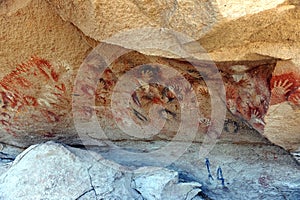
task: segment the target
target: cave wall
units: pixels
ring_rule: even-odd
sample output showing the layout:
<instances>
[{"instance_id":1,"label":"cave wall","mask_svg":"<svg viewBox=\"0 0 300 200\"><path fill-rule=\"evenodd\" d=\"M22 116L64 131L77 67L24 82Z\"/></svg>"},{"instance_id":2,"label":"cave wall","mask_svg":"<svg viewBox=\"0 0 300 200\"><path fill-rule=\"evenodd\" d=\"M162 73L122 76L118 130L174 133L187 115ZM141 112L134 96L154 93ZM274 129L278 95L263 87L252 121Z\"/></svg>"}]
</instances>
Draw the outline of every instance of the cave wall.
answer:
<instances>
[{"instance_id":1,"label":"cave wall","mask_svg":"<svg viewBox=\"0 0 300 200\"><path fill-rule=\"evenodd\" d=\"M42 140L58 140L68 143L78 143L78 121L81 125L82 133L103 139L121 140L126 139L159 140L172 138L183 123L186 134L192 128L197 128L196 139L184 135L178 140L191 139L202 142L204 136L218 132L216 138L222 138L221 131L237 132L240 127L249 130L254 129L274 143L294 152L300 145L299 112L300 100L299 79L300 52L299 45L299 2L279 0L275 1L232 1L226 4L223 0L207 1L150 1L88 1L30 0L24 1L6 0L1 2L0 17L0 50L1 130L0 141L24 147ZM102 54L91 50L104 43L107 51L124 51L128 52L107 65L105 70L99 67L103 65ZM183 48L192 58L187 58L161 50L155 46L161 41L170 41L176 50ZM163 34L164 38L160 38L154 30L170 29L182 33L191 39L183 42L167 31ZM187 113L192 117L184 118L185 101L196 103L200 106L194 110L200 114ZM87 122L95 120L95 116L107 134L105 138L94 131L98 128ZM132 135L124 133L139 130L139 127L146 127L142 135ZM127 39L115 36L126 30L137 30L126 35ZM144 48L138 41L153 44L153 48ZM163 130L158 134L150 131L160 126ZM120 109L113 115L112 104ZM137 89L129 94L128 86ZM127 104L120 100L124 97L128 98ZM125 74L127 81L121 81ZM243 138L247 143L252 139ZM138 125L133 127L127 123Z\"/></svg>"}]
</instances>

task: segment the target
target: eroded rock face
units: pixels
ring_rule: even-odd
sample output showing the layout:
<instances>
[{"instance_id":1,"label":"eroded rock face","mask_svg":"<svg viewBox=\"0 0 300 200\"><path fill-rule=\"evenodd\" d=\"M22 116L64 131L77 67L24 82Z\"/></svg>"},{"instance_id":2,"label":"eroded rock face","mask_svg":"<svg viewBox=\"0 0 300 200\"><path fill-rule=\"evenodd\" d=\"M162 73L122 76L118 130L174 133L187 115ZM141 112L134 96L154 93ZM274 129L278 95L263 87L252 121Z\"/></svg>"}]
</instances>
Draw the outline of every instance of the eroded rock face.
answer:
<instances>
[{"instance_id":1,"label":"eroded rock face","mask_svg":"<svg viewBox=\"0 0 300 200\"><path fill-rule=\"evenodd\" d=\"M153 125L162 129L161 134L153 136L152 132L144 135L142 139L170 139L178 129L180 123L185 124L188 128L200 126L195 140L201 141L203 135L223 125L223 121L211 119L212 108L217 104L210 99L218 97L218 104L228 107L228 112L243 120L275 143L289 150L296 150L299 146L299 97L299 68L300 64L299 33L299 2L279 0L275 1L237 1L229 3L221 0L211 1L167 2L149 1L112 2L99 0L95 1L75 1L41 0L21 1L8 0L1 1L0 18L1 34L0 38L1 52L0 62L4 67L0 68L1 86L1 141L21 146L27 146L38 141L52 139L64 141L68 143L76 142L77 134L73 120L72 104L81 118L89 121L97 116L100 124L107 133L109 139L132 139L137 135L128 135L124 129L131 124L142 126ZM194 41L181 44L174 42L175 47L181 47L189 52L200 67L200 76L189 63L182 61L182 57L166 53L155 48L150 49L137 48L135 43L129 43L126 39L115 42L108 38L123 30L149 27L168 28L185 34L192 37ZM92 60L92 64L86 74L95 74L96 82L75 82L80 65L91 50L102 41L127 48L137 50L114 61L104 73L98 76L97 59ZM183 97L189 97L188 101L198 101L201 115L182 120L183 113L180 109ZM129 85L136 87L136 91L131 92L126 105L112 99L120 99L127 91L116 87L121 80L121 77L134 67L132 74L127 77ZM207 63L207 55L216 63L226 90L215 89L220 92L217 96L214 89L206 84L213 83L217 75ZM135 36L137 41L159 41L151 31ZM73 105L77 95L85 96L93 105ZM165 75L163 65L177 70L178 74L173 76ZM86 126L86 133L95 136L95 127ZM122 108L118 114L114 113L110 103ZM207 52L199 51L194 44L200 44ZM169 33L163 41L174 37ZM219 108L221 118L226 114ZM159 79L165 80L166 84L159 83ZM227 121L235 121L230 118L227 113ZM214 84L223 87L218 81ZM184 88L178 87L179 81ZM196 96L190 95L192 90ZM73 93L80 90L81 94Z\"/></svg>"},{"instance_id":2,"label":"eroded rock face","mask_svg":"<svg viewBox=\"0 0 300 200\"><path fill-rule=\"evenodd\" d=\"M0 74L1 78L11 72L17 65L28 61L33 56L38 56L49 61L53 64L62 65L68 69L78 68L90 47L78 33L76 28L70 24L65 22L50 8L46 1L40 0L29 0L24 1L18 0L6 0L1 4L1 10L5 8L2 4L7 4L11 5L3 12L0 11L0 47L1 45L0 60L1 65ZM18 8L16 10L12 8Z\"/></svg>"},{"instance_id":3,"label":"eroded rock face","mask_svg":"<svg viewBox=\"0 0 300 200\"><path fill-rule=\"evenodd\" d=\"M299 113L300 105L300 68L291 62L289 61L282 61L277 64L272 76L271 83L271 96L270 107L267 114L266 119L267 125L264 134L271 141L289 150L299 150L300 135L299 131L300 125L300 111Z\"/></svg>"},{"instance_id":4,"label":"eroded rock face","mask_svg":"<svg viewBox=\"0 0 300 200\"><path fill-rule=\"evenodd\" d=\"M299 60L299 2L283 0L267 1L245 1L237 0L231 1L217 0L207 1L203 0L199 1L150 1L132 1L108 2L103 0L91 1L70 1L48 0L62 18L74 24L88 36L98 41L105 40L114 35L125 30L146 27L166 28L183 33L191 37L202 45L210 54L214 60L222 61L258 59L265 58L269 56L277 58L291 58ZM165 56L164 52L144 50L144 53L159 56ZM155 40L155 36L150 32L144 37L139 40L151 38ZM130 48L130 44L124 42L121 46ZM201 58L201 53L195 51L194 53ZM193 45L186 45L193 50Z\"/></svg>"},{"instance_id":5,"label":"eroded rock face","mask_svg":"<svg viewBox=\"0 0 300 200\"><path fill-rule=\"evenodd\" d=\"M11 135L21 144L26 145L40 141L50 139L63 140L68 143L72 143L79 129L85 128L85 134L101 139L108 139L96 133L99 128L92 126L84 126L85 122L91 122L96 116L107 137L112 140L129 139L172 139L177 133L180 126L184 131L188 141L202 141L203 135L209 134L215 130L221 134L226 112L226 106L232 114L244 120L252 127L261 132L265 126L264 117L268 109L270 98L269 83L276 60L229 62L194 61L194 66L189 62L145 55L133 51L122 56L101 72L99 54L91 54L76 76L72 76L64 67L52 65L48 60L33 56L28 62L21 64L13 71L1 80L1 97L2 107L1 124L6 133ZM215 71L216 65L221 72ZM141 127L146 129L141 133ZM191 135L194 130L196 136ZM136 123L136 127L130 125ZM79 118L83 120L75 120Z\"/></svg>"},{"instance_id":6,"label":"eroded rock face","mask_svg":"<svg viewBox=\"0 0 300 200\"><path fill-rule=\"evenodd\" d=\"M173 29L177 31L186 33L197 38L204 33L207 26L212 26L216 23L218 14L216 6L213 1L168 1L142 1L138 0L130 1L115 1L113 2L104 0L90 1L70 1L50 0L48 1L64 20L71 22L81 29L86 35L99 41L110 37L120 31L144 27L154 27L161 28L161 27Z\"/></svg>"}]
</instances>

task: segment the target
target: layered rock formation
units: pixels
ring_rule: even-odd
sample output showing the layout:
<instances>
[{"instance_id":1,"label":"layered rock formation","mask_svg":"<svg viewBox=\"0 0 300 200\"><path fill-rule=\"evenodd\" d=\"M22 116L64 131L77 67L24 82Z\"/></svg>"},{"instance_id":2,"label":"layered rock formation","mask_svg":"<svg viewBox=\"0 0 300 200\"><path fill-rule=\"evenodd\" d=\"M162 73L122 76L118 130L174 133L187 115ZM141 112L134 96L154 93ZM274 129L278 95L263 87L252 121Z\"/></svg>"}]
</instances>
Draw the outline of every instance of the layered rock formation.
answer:
<instances>
[{"instance_id":1,"label":"layered rock formation","mask_svg":"<svg viewBox=\"0 0 300 200\"><path fill-rule=\"evenodd\" d=\"M102 127L106 130L109 139L133 139L142 135L127 134L140 127L163 129L158 135L146 131L141 139L171 139L179 128L180 123L186 125L186 132L195 127L197 128L196 140L202 141L203 135L217 132L214 137L219 137L225 116L222 108L215 113L212 109L218 105L227 106L228 112L241 119L275 143L289 150L298 150L300 141L299 132L299 46L299 1L259 1L227 2L219 0L211 1L168 2L152 1L109 2L105 1L68 1L44 0L18 1L7 0L1 2L0 18L1 70L1 141L21 146L27 146L38 141L51 139L60 140L70 143L76 142L78 127L73 122L74 108L76 117L88 121L94 118L96 114ZM122 56L109 65L103 74L99 73L99 66L103 61L96 56L83 60L95 46L110 42L109 50L113 52L125 48L133 51ZM194 102L199 102L201 114L182 120L183 112L179 105L185 105L185 101ZM192 59L192 63L183 56L173 52L163 51L157 47L160 42L171 41L170 49L184 49ZM153 29L143 29L136 34L124 39L118 35L121 31L145 27L159 28L164 33L161 39ZM127 84L120 78L128 73L127 80L136 90L131 92L129 98L125 87L118 91L117 83ZM89 65L85 78L93 78L92 82L78 78L78 70L82 62L84 66ZM181 32L192 38L188 40L172 35L167 29ZM93 126L86 128L86 133L96 136ZM228 114L225 122L240 123ZM129 103L113 101L112 97L118 100L122 97L126 97ZM76 104L86 98L90 98L86 106ZM120 109L115 112L110 108L111 103ZM216 65L220 73L213 70L212 65ZM152 44L152 48L145 48L144 44ZM170 76L172 68L178 72ZM221 77L225 87L219 81L217 75ZM236 131L234 124L229 130ZM219 85L215 89L212 85ZM177 86L179 82L182 87Z\"/></svg>"}]
</instances>

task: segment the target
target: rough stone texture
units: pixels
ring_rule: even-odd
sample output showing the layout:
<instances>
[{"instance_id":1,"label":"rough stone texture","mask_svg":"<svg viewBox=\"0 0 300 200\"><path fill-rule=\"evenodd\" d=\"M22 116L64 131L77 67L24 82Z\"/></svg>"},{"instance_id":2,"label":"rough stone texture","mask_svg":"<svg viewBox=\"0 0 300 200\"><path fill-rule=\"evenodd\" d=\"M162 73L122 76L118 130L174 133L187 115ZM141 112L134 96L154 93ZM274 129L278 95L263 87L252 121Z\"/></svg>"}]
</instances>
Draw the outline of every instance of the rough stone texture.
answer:
<instances>
[{"instance_id":1,"label":"rough stone texture","mask_svg":"<svg viewBox=\"0 0 300 200\"><path fill-rule=\"evenodd\" d=\"M217 50L221 48L237 46L266 40L278 42L284 41L288 38L294 41L300 41L296 34L300 27L297 23L297 1L286 1L282 0L270 1L242 1L238 0L228 1L221 0L209 1L126 1L110 2L102 0L92 1L69 1L49 0L50 4L54 6L63 19L70 21L78 27L87 35L99 41L106 39L125 29L133 29L147 26L169 28L179 32L182 32L192 37L196 40L200 40L201 44L208 50ZM281 36L281 30L284 30L286 37ZM263 32L267 26L268 32ZM235 37L237 33L240 37ZM276 29L280 26L280 30Z\"/></svg>"},{"instance_id":2,"label":"rough stone texture","mask_svg":"<svg viewBox=\"0 0 300 200\"><path fill-rule=\"evenodd\" d=\"M181 129L184 133L176 139L190 141L202 141L204 135L216 132L220 134L223 128L227 129L227 120L236 126L232 131L237 132L240 126L238 120L229 113L225 116L227 107L232 114L243 119L251 126L262 133L265 124L264 117L268 109L268 104L270 100L269 83L276 60L247 61L231 62L194 61L194 66L186 61L144 55L135 51L125 54L117 59L106 69L100 67L101 59L96 51L90 54L78 72L76 79L65 75L58 66L53 65L47 60L37 57L33 57L27 62L20 65L0 81L3 112L1 116L2 127L8 133L4 133L1 140L10 143L15 140L15 144L24 146L50 138L71 143L76 136L76 129L81 138L86 135L93 138L117 140L124 139L164 139L171 140ZM97 117L101 126L106 134L105 138L99 134L98 122L94 123L93 118ZM235 68L240 68L239 73L233 74ZM112 46L108 45L107 51L111 50ZM216 73L216 65L221 73ZM226 116L225 128L222 126ZM72 122L73 116L75 121L74 126ZM41 85L43 81L48 84ZM117 47L121 51L125 49ZM72 82L75 86L73 91ZM131 126L136 123L136 127Z\"/></svg>"},{"instance_id":3,"label":"rough stone texture","mask_svg":"<svg viewBox=\"0 0 300 200\"><path fill-rule=\"evenodd\" d=\"M113 2L104 0L90 1L91 0L83 1L71 1L49 0L48 2L53 5L63 19L71 22L83 31L86 35L99 41L107 38L123 30L145 27L170 28L180 32L184 32L191 36L199 37L200 34L205 32L206 26L212 26L217 20L217 11L213 1L159 1L143 1L137 0L115 1Z\"/></svg>"},{"instance_id":4,"label":"rough stone texture","mask_svg":"<svg viewBox=\"0 0 300 200\"><path fill-rule=\"evenodd\" d=\"M249 0L245 1L236 0L228 1L221 0L205 1L168 1L164 2L158 1L131 1L109 2L101 0L93 1L71 1L48 0L55 8L62 18L73 23L87 35L92 38L99 41L105 40L117 33L125 30L151 26L159 28L169 28L176 31L184 33L198 41L212 56L213 60L232 60L257 59L265 56L269 56L277 58L288 58L299 59L298 55L295 51L299 52L299 22L299 1L280 0L272 1L253 1ZM138 40L150 38L156 40L155 35L151 38L151 33L147 34ZM124 45L128 45L128 41L124 41ZM156 55L163 56L160 51ZM156 54L151 49L151 54Z\"/></svg>"},{"instance_id":5,"label":"rough stone texture","mask_svg":"<svg viewBox=\"0 0 300 200\"><path fill-rule=\"evenodd\" d=\"M1 176L0 190L10 185L2 183L5 175L8 183L12 183L10 174L21 168L26 169L26 173L22 171L18 178L24 180L29 179L32 183L37 177L27 173L32 170L36 175L46 168L45 172L50 178L49 182L55 184L55 179L60 180L64 178L63 184L55 189L70 186L81 179L86 180L86 175L90 175L95 190L98 194L102 193L119 196L120 192L127 195L134 195L137 190L143 197L151 199L181 199L180 194L195 195L199 190L199 182L203 191L193 200L200 199L265 199L269 200L299 199L300 195L299 167L287 152L273 145L254 131L250 134L246 131L240 131L236 133L223 133L221 137L235 138L235 142L231 144L221 143L216 144L211 152L206 155L200 155L204 152L198 150L204 144L198 143L192 144L180 158L165 168L161 168L165 163L153 162L148 153L164 147L168 142L136 142L128 141L118 142L114 144L127 151L140 153L132 157L125 156L119 151L115 151L108 145L87 147L91 152L52 143L43 144L21 154L14 164L8 163ZM60 165L67 166L66 161L75 166L80 165L85 173L77 174L75 181L71 184L67 184L69 178L64 175L56 176L59 172ZM95 193L88 181L82 185L86 186L84 195L80 199L94 199ZM251 144L237 140L236 135L255 138L256 142ZM217 170L220 166L223 172L224 186L222 186L222 181L217 179ZM205 161L205 156L210 162L210 169L213 180L208 177L208 172ZM17 152L11 147L5 146L4 150L7 154ZM13 185L8 191L19 192L21 187ZM27 191L28 195L38 191L31 189ZM75 170L71 168L63 168L66 172ZM42 168L37 168L38 164L43 161ZM39 184L33 186L34 189L43 185ZM20 165L26 161L27 166ZM33 158L33 154L40 156ZM51 166L52 171L48 171ZM20 158L26 152L25 156Z\"/></svg>"},{"instance_id":6,"label":"rough stone texture","mask_svg":"<svg viewBox=\"0 0 300 200\"><path fill-rule=\"evenodd\" d=\"M225 1L221 0L209 1L106 1L100 0L92 1L26 0L6 0L1 2L0 17L0 62L4 67L0 68L1 86L1 141L23 146L27 146L37 141L52 139L64 140L70 144L76 135L71 118L71 107L72 87L77 70L83 59L101 40L111 43L116 43L108 38L123 30L146 27L167 28L184 33L194 39L182 44L174 43L174 47L183 47L197 59L206 60L208 54L217 64L225 81L227 99L224 103L233 114L241 118L276 144L293 151L299 151L299 68L300 64L299 33L299 0L255 1ZM147 55L158 55L160 61L167 61L166 57L175 56L153 48L148 50L138 46L136 41L158 41L157 35L149 31L137 36L133 35L136 42L120 41L116 44L147 54L136 59L131 57L113 64L126 68L126 62L142 64L146 61L153 61ZM155 94L161 94L160 88L150 86L148 93L144 94L145 86L139 81L141 87L132 100L136 102L142 97L142 106L132 104L136 120L146 119L143 112L150 106L146 105L150 100L156 104L161 101ZM178 102L173 101L165 112L161 116L168 119L174 116ZM208 117L199 118L201 133L205 133L211 123ZM118 74L107 73L105 78L111 84L122 73ZM179 60L171 61L184 71L186 77L188 67ZM194 88L200 86L200 92L207 95L207 89L201 84L193 83ZM164 40L175 41L173 34L166 34ZM114 129L114 126L110 126L111 120L102 119L109 129ZM174 130L171 124L176 124L176 120L168 120L170 130ZM264 63L249 67L252 60ZM15 137L21 132L27 132L25 137ZM196 44L200 44L206 51L199 51ZM96 101L103 102L103 92ZM86 107L86 114L90 114L93 109ZM208 107L207 98L200 102ZM271 77L272 65L277 65ZM89 93L91 88L84 88L85 92ZM236 61L227 65L224 61ZM106 81L103 87L108 88ZM115 138L123 139L116 134ZM209 112L209 108L203 110ZM269 64L265 64L266 59Z\"/></svg>"},{"instance_id":7,"label":"rough stone texture","mask_svg":"<svg viewBox=\"0 0 300 200\"><path fill-rule=\"evenodd\" d=\"M0 176L0 198L9 200L26 199L124 199L147 199L152 200L165 199L192 200L201 190L201 184L194 182L178 183L179 179L176 171L156 167L146 167L133 170L119 165L103 159L100 155L86 151L72 148L51 142L43 144L32 146L27 149L18 156L7 171ZM172 194L171 198L163 196Z\"/></svg>"},{"instance_id":8,"label":"rough stone texture","mask_svg":"<svg viewBox=\"0 0 300 200\"><path fill-rule=\"evenodd\" d=\"M191 199L200 191L197 183L182 183L177 181L193 180L202 184L203 192L200 198L225 199L299 199L299 168L287 153L257 135L257 131L269 140L291 152L298 161L300 153L300 102L300 5L298 0L238 0L162 1L128 0L122 1L84 0L0 0L0 106L0 140L3 144L0 153L1 195L23 195L19 185L7 187L17 182L28 189L25 194L35 198L38 191L31 187L43 187L44 196L60 189L71 198L91 199L98 195L104 197L126 195L131 197L153 199ZM24 152L11 167L10 162L22 149L13 150L5 144L27 147L36 142L55 140L70 144L90 145L108 159L130 167L104 168L103 163L112 163L103 159L97 162L84 151L49 143ZM118 149L94 139L125 140L116 144L140 155L132 158ZM119 53L127 50L113 45L118 45L133 51L116 60L98 77L99 67ZM103 41L107 44L105 62L89 52ZM200 115L193 115L196 109L187 109L185 101L198 101ZM167 166L179 172L154 167L132 170L132 166ZM216 170L221 166L225 180L224 185L218 180ZM209 158L213 180L209 179L204 157ZM200 74L186 61L185 57L192 57L193 64L199 66ZM90 53L84 65L89 67L78 73L79 66ZM178 70L175 76L168 74L166 68ZM220 73L214 71L210 60L214 61ZM105 136L99 133L98 122L105 131ZM185 125L183 134L178 136L181 124ZM42 165L45 158L54 160L46 165ZM135 86L135 90L128 93L127 86ZM219 74L225 87L220 89ZM41 172L40 176L30 176L35 171ZM159 152L159 157L153 156L150 151ZM151 180L159 180L158 184L151 184ZM128 29L134 29L124 34L119 34ZM127 78L122 83L122 76L127 74ZM189 118L182 117L186 113L191 114ZM192 145L185 153L179 150L185 149ZM124 105L124 95L129 103ZM55 154L48 154L50 149L54 150ZM56 178L52 172L54 168L57 172ZM120 89L120 82L127 87ZM182 32L189 38L174 32ZM188 80L191 85L184 83L183 79ZM38 153L40 147L48 147ZM34 154L44 156L35 159ZM71 182L76 188L64 183ZM214 107L218 107L217 112L212 112ZM177 162L171 164L173 156ZM167 175L161 182L161 175ZM166 144L174 144L172 149ZM37 163L42 166L36 170ZM161 79L167 83L161 85ZM226 116L223 110L227 106Z\"/></svg>"},{"instance_id":9,"label":"rough stone texture","mask_svg":"<svg viewBox=\"0 0 300 200\"><path fill-rule=\"evenodd\" d=\"M203 191L202 196L208 199L265 199L270 200L299 199L300 195L300 178L299 180L300 170L299 166L287 152L271 144L260 136L256 134L252 135L260 142L250 144L246 144L242 141L237 141L233 144L218 143L214 147L207 155L201 155L205 153L200 150L203 144L199 143L192 144L182 156L168 167L179 172L179 177L184 180L195 180L201 182ZM105 149L91 148L99 152L106 158L127 166L137 165L142 166L149 165L164 166L164 163L154 162L147 153L163 147L169 143L165 142L154 142L150 144L146 142L129 142L118 142L115 144L129 151L138 151L141 157L128 157L118 151L116 152ZM222 181L217 179L217 170L219 167L223 170L224 186L222 186ZM210 169L213 180L208 177L208 172L205 161L206 156L210 162ZM238 135L250 135L245 131L240 131ZM227 138L230 133L225 133L222 135Z\"/></svg>"},{"instance_id":10,"label":"rough stone texture","mask_svg":"<svg viewBox=\"0 0 300 200\"><path fill-rule=\"evenodd\" d=\"M34 55L42 57L58 65L61 65L66 68L78 68L90 47L81 36L75 27L68 23L65 23L49 6L46 1L40 0L29 0L23 1L19 0L5 1L1 4L11 4L13 8L20 8L12 13L9 8L6 12L0 12L0 47L1 45L0 57L1 69L0 78L7 74L19 64L27 60ZM24 5L18 6L20 2L24 2ZM5 7L1 5L1 9Z\"/></svg>"},{"instance_id":11,"label":"rough stone texture","mask_svg":"<svg viewBox=\"0 0 300 200\"><path fill-rule=\"evenodd\" d=\"M52 198L57 199L63 196L67 199L75 199L85 192L85 190L90 189L90 181L88 171L81 165L83 165L77 157L62 146L56 145L44 145L40 146L36 145L29 148L19 155L7 172L1 175L1 199L33 199ZM73 185L75 187L70 187L69 185Z\"/></svg>"},{"instance_id":12,"label":"rough stone texture","mask_svg":"<svg viewBox=\"0 0 300 200\"><path fill-rule=\"evenodd\" d=\"M289 61L281 61L283 62L278 62L272 76L271 83L271 94L270 107L267 114L266 119L266 123L267 125L265 129L264 134L271 141L283 147L288 150L299 151L300 135L300 111L299 113L300 105L300 68L295 65Z\"/></svg>"},{"instance_id":13,"label":"rough stone texture","mask_svg":"<svg viewBox=\"0 0 300 200\"><path fill-rule=\"evenodd\" d=\"M135 171L135 174L133 178L134 185L134 189L140 192L145 199L153 200L166 199L174 200L177 199L193 199L200 191L201 184L196 182L192 183L185 183L181 182L174 186L174 183L178 182L178 173L174 173L174 172L167 169L156 169L154 168L149 170L149 167L145 167L139 169Z\"/></svg>"},{"instance_id":14,"label":"rough stone texture","mask_svg":"<svg viewBox=\"0 0 300 200\"><path fill-rule=\"evenodd\" d=\"M5 144L0 143L0 174L2 174L9 168L10 164L24 149L19 148L10 146Z\"/></svg>"},{"instance_id":15,"label":"rough stone texture","mask_svg":"<svg viewBox=\"0 0 300 200\"><path fill-rule=\"evenodd\" d=\"M57 119L57 116L53 116L53 108L51 112L38 113L29 107L21 110L22 105L37 105L37 100L30 97L38 95L40 98L40 103L46 108L53 103L59 106L54 109L64 110L61 115L68 115L71 111L62 105L64 99L58 95L65 95L63 89L70 95L72 90L71 86L74 75L73 71L80 67L79 66L89 50L90 47L74 26L65 22L51 9L46 1L39 0L25 1L1 1L0 22L0 60L1 66L0 70L1 84L1 141L12 141L9 135L3 133L3 131L14 135L13 127L11 131L2 126L7 123L8 118L28 118L22 122L29 132L39 132L40 138L51 137L51 132L63 133L59 130L67 129L72 120L68 120L58 126L49 122ZM35 128L31 120L36 115L41 126ZM18 103L8 107L2 106L8 101ZM11 116L5 115L6 111L11 112ZM13 122L14 126L18 126L18 122ZM18 142L8 143L18 145ZM31 138L23 138L24 141ZM11 92L6 93L7 89ZM45 132L46 128L50 131ZM44 57L41 60L39 56Z\"/></svg>"}]
</instances>

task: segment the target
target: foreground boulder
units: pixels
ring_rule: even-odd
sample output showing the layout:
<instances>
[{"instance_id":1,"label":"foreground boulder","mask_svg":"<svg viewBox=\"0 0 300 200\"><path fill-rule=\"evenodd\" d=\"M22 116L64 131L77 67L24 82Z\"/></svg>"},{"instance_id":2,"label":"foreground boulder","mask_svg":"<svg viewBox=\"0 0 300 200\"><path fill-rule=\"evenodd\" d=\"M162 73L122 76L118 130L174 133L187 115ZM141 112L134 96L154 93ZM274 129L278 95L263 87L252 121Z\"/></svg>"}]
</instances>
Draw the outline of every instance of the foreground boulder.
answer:
<instances>
[{"instance_id":1,"label":"foreground boulder","mask_svg":"<svg viewBox=\"0 0 300 200\"><path fill-rule=\"evenodd\" d=\"M114 143L124 151L105 145L87 147L90 151L74 148L51 142L30 147L18 156L15 161L11 163L19 149L14 147L4 146L0 155L0 189L1 199L41 199L49 197L49 199L96 199L95 196L106 199L110 197L114 199L140 199L141 195L145 199L191 199L195 200L202 199L264 199L268 200L299 199L300 195L299 166L285 150L273 145L254 131L252 133L241 131L240 136L256 138L256 143L246 145L233 135L234 144L216 144L212 150L206 156L207 160L200 155L204 152L199 150L202 144L198 143L192 143L188 150L166 168L162 167L170 158L166 156L167 152L162 152L160 156L153 158L150 154L158 148L164 149L169 142L157 141L152 142L126 141L121 141ZM129 152L136 152L130 157ZM195 195L201 190L200 196Z\"/></svg>"},{"instance_id":2,"label":"foreground boulder","mask_svg":"<svg viewBox=\"0 0 300 200\"><path fill-rule=\"evenodd\" d=\"M201 190L201 184L194 182L179 182L178 173L164 168L146 167L138 169L130 169L104 159L97 154L87 151L72 148L51 142L43 144L32 146L19 155L7 171L0 176L0 198L9 200L26 199L124 199L147 199L151 200L166 199L176 199L189 200L194 198Z\"/></svg>"}]
</instances>

